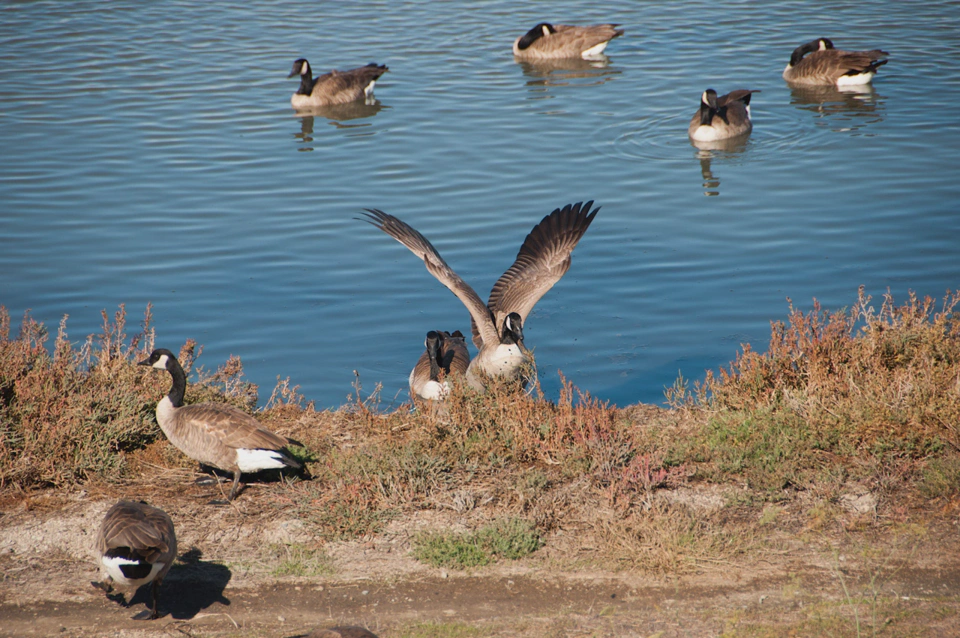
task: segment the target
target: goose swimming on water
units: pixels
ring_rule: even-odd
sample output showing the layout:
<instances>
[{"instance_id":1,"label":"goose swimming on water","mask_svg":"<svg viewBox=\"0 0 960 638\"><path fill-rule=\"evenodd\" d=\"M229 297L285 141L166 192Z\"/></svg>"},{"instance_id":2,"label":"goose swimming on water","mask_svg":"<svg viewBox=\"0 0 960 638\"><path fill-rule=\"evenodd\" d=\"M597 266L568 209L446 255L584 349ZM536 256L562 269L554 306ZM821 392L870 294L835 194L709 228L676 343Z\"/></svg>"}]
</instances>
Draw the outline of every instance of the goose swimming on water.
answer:
<instances>
[{"instance_id":1,"label":"goose swimming on water","mask_svg":"<svg viewBox=\"0 0 960 638\"><path fill-rule=\"evenodd\" d=\"M149 357L138 364L168 371L173 379L170 393L157 404L156 413L158 424L171 443L189 457L202 463L234 474L234 481L228 498L231 502L237 495L241 473L252 473L267 469L301 468L301 464L291 456L286 446L290 444L289 440L266 429L253 417L230 405L218 403L183 404L186 385L186 378L183 368L169 349L155 349Z\"/></svg>"},{"instance_id":2,"label":"goose swimming on water","mask_svg":"<svg viewBox=\"0 0 960 638\"><path fill-rule=\"evenodd\" d=\"M542 21L522 36L518 37L513 44L513 53L517 58L530 61L567 58L579 58L588 59L600 56L610 41L624 34L624 29L618 29L618 24L606 24L591 26L555 25Z\"/></svg>"},{"instance_id":3,"label":"goose swimming on water","mask_svg":"<svg viewBox=\"0 0 960 638\"><path fill-rule=\"evenodd\" d=\"M830 85L839 87L864 85L871 82L879 67L887 63L888 52L877 49L866 51L846 51L835 48L833 42L827 38L820 38L795 49L783 74L784 79L795 85L817 86Z\"/></svg>"},{"instance_id":4,"label":"goose swimming on water","mask_svg":"<svg viewBox=\"0 0 960 638\"><path fill-rule=\"evenodd\" d=\"M451 269L432 245L424 236L401 220L378 209L367 209L367 221L398 241L423 260L428 271L456 295L467 308L471 316L473 341L480 351L467 367L466 378L471 387L483 390L487 378L492 377L507 380L517 379L530 358L523 339L523 325L537 301L562 278L571 265L571 254L597 214L599 207L591 211L593 201L559 207L540 221L526 237L513 264L494 284L487 303Z\"/></svg>"},{"instance_id":5,"label":"goose swimming on water","mask_svg":"<svg viewBox=\"0 0 960 638\"><path fill-rule=\"evenodd\" d=\"M300 86L291 98L291 106L299 110L315 107L343 104L359 100L372 100L374 85L381 75L389 70L387 66L372 63L365 66L345 71L332 71L314 78L308 61L302 57L295 61L288 77L300 75Z\"/></svg>"},{"instance_id":6,"label":"goose swimming on water","mask_svg":"<svg viewBox=\"0 0 960 638\"><path fill-rule=\"evenodd\" d=\"M743 89L733 91L718 98L715 90L708 89L702 93L700 107L691 120L688 129L689 136L695 141L708 142L736 137L744 135L752 130L750 107L751 95L760 91Z\"/></svg>"}]
</instances>

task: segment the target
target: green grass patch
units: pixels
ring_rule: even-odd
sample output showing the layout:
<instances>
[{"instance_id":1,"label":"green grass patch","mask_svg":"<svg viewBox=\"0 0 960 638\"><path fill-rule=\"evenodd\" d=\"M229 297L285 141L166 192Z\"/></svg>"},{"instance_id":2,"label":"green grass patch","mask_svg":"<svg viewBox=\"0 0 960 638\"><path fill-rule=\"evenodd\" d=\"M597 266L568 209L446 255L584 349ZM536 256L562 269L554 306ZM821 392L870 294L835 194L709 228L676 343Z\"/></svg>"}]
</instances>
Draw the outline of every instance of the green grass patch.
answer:
<instances>
[{"instance_id":1,"label":"green grass patch","mask_svg":"<svg viewBox=\"0 0 960 638\"><path fill-rule=\"evenodd\" d=\"M315 548L300 544L276 544L270 546L268 554L272 565L271 574L278 577L283 576L305 577L320 576L330 576L334 574L332 559L328 556L323 548Z\"/></svg>"},{"instance_id":2,"label":"green grass patch","mask_svg":"<svg viewBox=\"0 0 960 638\"><path fill-rule=\"evenodd\" d=\"M504 559L515 560L531 554L542 546L543 541L533 525L521 519L513 518L497 521L490 525L468 533L448 533L438 532L422 533L414 538L413 556L418 560L436 567L443 567L465 569L487 565L500 558Z\"/></svg>"}]
</instances>

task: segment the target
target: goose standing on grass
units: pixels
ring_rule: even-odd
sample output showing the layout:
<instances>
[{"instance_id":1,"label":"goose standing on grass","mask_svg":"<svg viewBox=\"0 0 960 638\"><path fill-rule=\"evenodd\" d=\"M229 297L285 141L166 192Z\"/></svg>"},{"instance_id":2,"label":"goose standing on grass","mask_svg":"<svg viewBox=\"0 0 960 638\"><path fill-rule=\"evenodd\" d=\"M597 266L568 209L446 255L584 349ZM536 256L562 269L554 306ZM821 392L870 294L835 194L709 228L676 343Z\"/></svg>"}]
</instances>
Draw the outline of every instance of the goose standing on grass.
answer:
<instances>
[{"instance_id":1,"label":"goose standing on grass","mask_svg":"<svg viewBox=\"0 0 960 638\"><path fill-rule=\"evenodd\" d=\"M160 584L172 565L177 553L177 544L173 522L167 513L146 503L121 500L110 508L106 514L96 537L96 543L103 581L91 583L111 595L116 587L122 592L129 591L132 596L140 586L152 582L152 603L150 611L144 611L132 617L138 620L155 619L159 616L157 607Z\"/></svg>"},{"instance_id":2,"label":"goose standing on grass","mask_svg":"<svg viewBox=\"0 0 960 638\"><path fill-rule=\"evenodd\" d=\"M149 358L138 364L168 371L173 379L170 393L157 404L156 415L158 424L171 443L189 457L202 463L234 474L234 481L228 498L231 502L237 496L241 473L252 473L267 469L301 468L301 464L291 456L286 446L290 444L289 440L262 427L255 418L236 408L225 404L211 403L183 405L186 383L186 376L176 357L168 349L155 349Z\"/></svg>"},{"instance_id":3,"label":"goose standing on grass","mask_svg":"<svg viewBox=\"0 0 960 638\"><path fill-rule=\"evenodd\" d=\"M688 129L689 136L696 141L708 142L726 139L744 135L752 130L750 107L751 95L760 91L743 89L733 91L718 98L715 90L708 89L702 93L700 108L691 120Z\"/></svg>"},{"instance_id":4,"label":"goose standing on grass","mask_svg":"<svg viewBox=\"0 0 960 638\"><path fill-rule=\"evenodd\" d=\"M300 75L300 86L290 99L294 109L307 109L315 107L344 104L363 99L368 101L372 99L375 82L384 73L388 71L388 67L372 63L365 66L345 71L332 71L314 78L307 59L300 58L295 61L288 77Z\"/></svg>"},{"instance_id":5,"label":"goose standing on grass","mask_svg":"<svg viewBox=\"0 0 960 638\"><path fill-rule=\"evenodd\" d=\"M471 387L482 391L486 378L493 377L505 380L519 379L530 358L523 340L523 324L536 303L570 269L571 253L597 214L599 206L591 212L593 201L559 207L541 220L526 237L513 264L494 285L487 303L451 269L428 240L416 230L395 217L377 209L367 209L367 221L394 238L423 260L428 271L456 295L468 309L472 321L473 341L480 351L467 367L466 378Z\"/></svg>"},{"instance_id":6,"label":"goose standing on grass","mask_svg":"<svg viewBox=\"0 0 960 638\"><path fill-rule=\"evenodd\" d=\"M469 355L463 334L459 330L452 333L444 331L431 331L427 333L425 341L426 349L411 372L409 382L411 395L430 400L443 400L450 391L449 382L440 380L441 370L447 378L451 375L465 375L469 364Z\"/></svg>"},{"instance_id":7,"label":"goose standing on grass","mask_svg":"<svg viewBox=\"0 0 960 638\"><path fill-rule=\"evenodd\" d=\"M783 74L784 79L792 84L810 86L859 86L871 82L879 67L889 62L885 58L889 53L878 49L867 51L845 51L834 48L832 41L827 38L820 38L795 49Z\"/></svg>"},{"instance_id":8,"label":"goose standing on grass","mask_svg":"<svg viewBox=\"0 0 960 638\"><path fill-rule=\"evenodd\" d=\"M618 24L606 24L591 26L553 25L542 21L525 34L516 39L513 45L513 53L518 58L530 61L570 58L595 58L601 55L610 41L624 34L624 29L618 29Z\"/></svg>"}]
</instances>

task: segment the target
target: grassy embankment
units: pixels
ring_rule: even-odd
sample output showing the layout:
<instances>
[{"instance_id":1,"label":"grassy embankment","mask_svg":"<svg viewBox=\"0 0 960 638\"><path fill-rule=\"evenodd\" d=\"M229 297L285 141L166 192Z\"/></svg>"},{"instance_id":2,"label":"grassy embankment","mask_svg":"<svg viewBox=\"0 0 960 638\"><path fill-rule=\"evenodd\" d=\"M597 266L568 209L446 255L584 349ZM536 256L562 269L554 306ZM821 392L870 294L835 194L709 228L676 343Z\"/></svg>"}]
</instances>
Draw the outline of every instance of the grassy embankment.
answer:
<instances>
[{"instance_id":1,"label":"grassy embankment","mask_svg":"<svg viewBox=\"0 0 960 638\"><path fill-rule=\"evenodd\" d=\"M295 548L312 557L323 542L373 534L406 513L424 509L453 510L487 523L458 535L441 529L416 537L415 557L437 566L468 567L533 553L568 568L583 566L676 573L778 550L797 540L814 544L839 535L868 554L873 539L884 537L888 548L921 543L933 524L957 510L960 493L960 318L955 311L960 295L950 293L941 301L911 297L899 306L887 295L877 309L861 291L851 308L834 312L790 310L786 321L772 323L770 346L762 355L747 345L729 366L692 385L681 379L666 392L670 410L650 406L610 407L566 383L557 402L502 386L483 396L457 386L442 411L423 405L386 412L378 408L377 393L356 399L337 411L316 411L288 381L279 381L266 407L254 414L268 427L305 444L293 451L306 462L312 479L278 482L262 496L288 515L293 511L318 538L317 548ZM0 488L9 499L45 488L131 480L162 467L194 467L163 439L152 414L170 379L134 365L154 347L148 307L139 334L128 339L123 307L111 318L105 313L102 334L75 348L62 323L49 351L47 329L25 316L18 335L12 336L7 311L0 311ZM221 400L254 411L257 389L242 379L242 363L234 357L214 372L192 369L201 349L191 341L181 348L180 359L191 378L185 401Z\"/></svg>"}]
</instances>

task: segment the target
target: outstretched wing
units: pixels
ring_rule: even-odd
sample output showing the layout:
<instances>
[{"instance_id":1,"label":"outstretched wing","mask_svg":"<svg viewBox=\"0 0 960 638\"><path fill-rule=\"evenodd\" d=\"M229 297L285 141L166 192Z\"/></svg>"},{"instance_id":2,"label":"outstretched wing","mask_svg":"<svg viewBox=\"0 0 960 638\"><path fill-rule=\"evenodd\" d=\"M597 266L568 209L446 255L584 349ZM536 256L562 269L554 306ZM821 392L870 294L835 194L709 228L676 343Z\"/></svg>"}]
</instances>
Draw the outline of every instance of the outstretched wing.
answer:
<instances>
[{"instance_id":1,"label":"outstretched wing","mask_svg":"<svg viewBox=\"0 0 960 638\"><path fill-rule=\"evenodd\" d=\"M590 225L600 208L591 210L593 200L583 203L569 204L560 209L556 209L540 221L526 237L513 264L498 280L493 287L487 305L498 327L509 312L517 312L524 323L531 310L543 295L559 281L571 265L571 253Z\"/></svg>"},{"instance_id":2,"label":"outstretched wing","mask_svg":"<svg viewBox=\"0 0 960 638\"><path fill-rule=\"evenodd\" d=\"M428 271L459 298L469 311L473 324L479 326L478 333L483 343L492 344L499 343L499 336L490 311L476 292L451 269L432 245L424 236L401 220L378 209L366 209L367 221L401 243L423 260Z\"/></svg>"}]
</instances>

